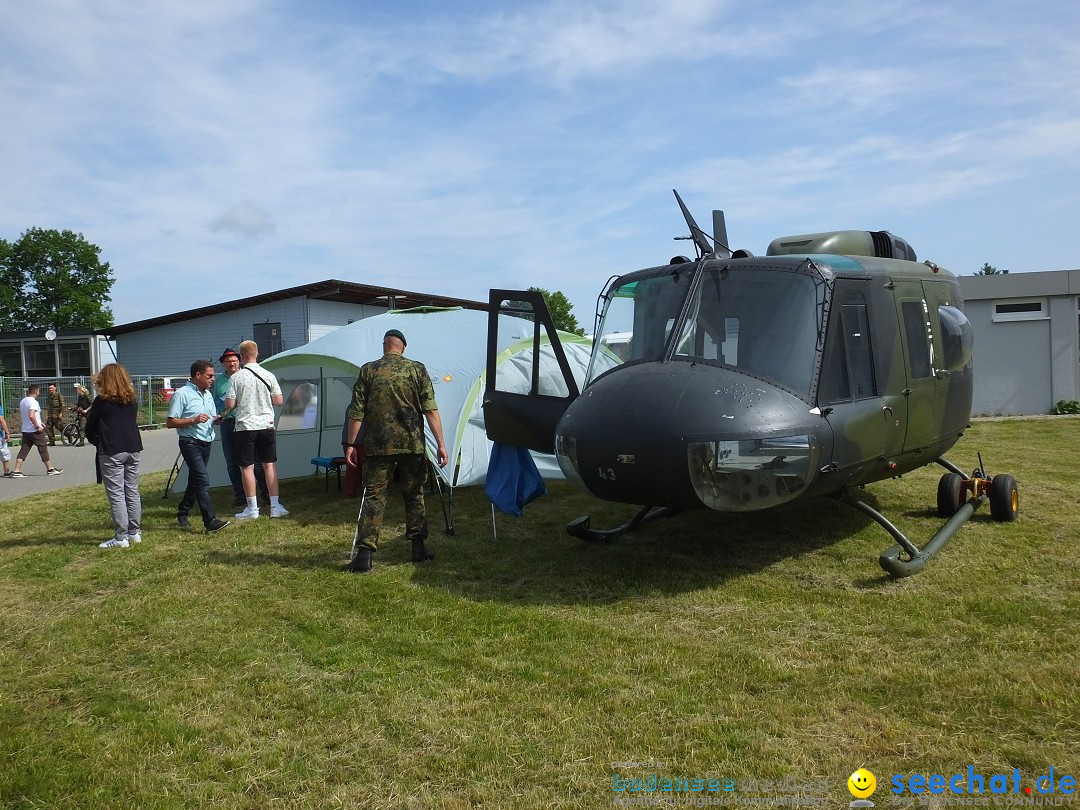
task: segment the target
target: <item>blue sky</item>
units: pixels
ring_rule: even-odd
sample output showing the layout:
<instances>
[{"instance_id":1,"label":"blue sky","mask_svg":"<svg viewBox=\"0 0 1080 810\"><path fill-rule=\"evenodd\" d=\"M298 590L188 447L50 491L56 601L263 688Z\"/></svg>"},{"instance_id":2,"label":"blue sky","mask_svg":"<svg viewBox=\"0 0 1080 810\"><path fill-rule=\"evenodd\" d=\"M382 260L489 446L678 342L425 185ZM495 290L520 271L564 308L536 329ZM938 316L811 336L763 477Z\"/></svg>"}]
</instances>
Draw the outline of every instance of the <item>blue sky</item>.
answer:
<instances>
[{"instance_id":1,"label":"blue sky","mask_svg":"<svg viewBox=\"0 0 1080 810\"><path fill-rule=\"evenodd\" d=\"M0 10L0 237L13 240L29 227L73 229L101 247L116 276L112 305L117 324L328 278L485 300L490 287L540 286L567 293L580 323L590 329L596 297L607 278L691 252L671 189L676 187L704 226L713 207L725 209L731 244L761 254L775 236L838 229L888 229L910 241L919 256L965 275L987 262L1014 272L1080 268L1076 235L1080 180L1080 4L1036 2L798 2L698 0L359 2L224 0L146 3L129 0L36 0Z\"/></svg>"}]
</instances>

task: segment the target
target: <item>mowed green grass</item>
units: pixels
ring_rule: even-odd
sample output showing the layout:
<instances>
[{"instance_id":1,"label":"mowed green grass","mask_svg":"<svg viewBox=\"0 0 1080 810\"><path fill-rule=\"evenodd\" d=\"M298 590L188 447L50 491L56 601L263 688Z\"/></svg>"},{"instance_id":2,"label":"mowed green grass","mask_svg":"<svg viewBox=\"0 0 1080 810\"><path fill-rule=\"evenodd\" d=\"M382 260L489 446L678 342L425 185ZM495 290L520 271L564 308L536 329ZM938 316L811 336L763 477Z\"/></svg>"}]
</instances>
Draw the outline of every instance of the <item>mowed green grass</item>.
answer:
<instances>
[{"instance_id":1,"label":"mowed green grass","mask_svg":"<svg viewBox=\"0 0 1080 810\"><path fill-rule=\"evenodd\" d=\"M459 489L454 503L456 537L442 538L439 501L428 499L436 560L421 567L409 564L399 503L393 502L373 574L343 574L357 503L324 493L321 478L287 482L282 495L291 517L232 526L216 536L175 527L176 497L162 501L163 475L144 478L145 542L128 550L99 550L111 525L102 489L89 486L3 504L0 520L0 602L4 611L0 653L0 806L7 808L600 807L612 804L612 775L646 777L648 769L612 768L612 762L658 760L664 776L698 778L827 777L831 807L847 803L846 776L862 765L878 775L880 807L893 773L1021 772L1029 784L1042 773L1080 775L1080 604L1077 556L1080 531L1080 419L977 422L949 455L962 468L973 469L980 450L990 472L1012 472L1021 487L1021 519L997 525L984 506L918 577L892 581L876 561L891 539L856 511L825 501L756 516L685 513L607 545L583 543L564 534L566 520L591 512L594 527L621 524L633 508L596 501L561 483L517 520L499 515L497 540L482 491ZM933 510L939 467L869 487L864 495L921 545L941 526ZM232 496L214 493L223 515Z\"/></svg>"}]
</instances>

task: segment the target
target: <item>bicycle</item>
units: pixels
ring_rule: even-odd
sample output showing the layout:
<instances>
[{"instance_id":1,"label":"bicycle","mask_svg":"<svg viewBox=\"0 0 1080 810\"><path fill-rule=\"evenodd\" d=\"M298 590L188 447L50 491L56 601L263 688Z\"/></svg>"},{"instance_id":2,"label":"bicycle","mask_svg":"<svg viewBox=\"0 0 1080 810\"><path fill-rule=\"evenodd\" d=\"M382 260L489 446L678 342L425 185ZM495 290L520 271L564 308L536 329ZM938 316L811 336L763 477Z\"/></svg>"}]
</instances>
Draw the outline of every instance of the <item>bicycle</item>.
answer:
<instances>
[{"instance_id":1,"label":"bicycle","mask_svg":"<svg viewBox=\"0 0 1080 810\"><path fill-rule=\"evenodd\" d=\"M79 416L73 412L72 414L65 418L65 423L61 429L61 437L64 444L68 446L75 446L80 440L81 433Z\"/></svg>"}]
</instances>

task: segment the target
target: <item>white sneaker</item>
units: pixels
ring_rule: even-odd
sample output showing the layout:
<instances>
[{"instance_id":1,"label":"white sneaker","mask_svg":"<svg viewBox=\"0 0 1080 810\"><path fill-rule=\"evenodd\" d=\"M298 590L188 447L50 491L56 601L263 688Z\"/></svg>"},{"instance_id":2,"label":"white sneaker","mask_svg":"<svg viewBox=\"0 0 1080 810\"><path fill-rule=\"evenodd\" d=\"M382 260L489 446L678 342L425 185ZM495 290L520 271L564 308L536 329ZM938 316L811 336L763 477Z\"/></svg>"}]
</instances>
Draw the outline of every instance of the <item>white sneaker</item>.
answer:
<instances>
[{"instance_id":1,"label":"white sneaker","mask_svg":"<svg viewBox=\"0 0 1080 810\"><path fill-rule=\"evenodd\" d=\"M277 505L271 506L270 514L270 518L276 518L288 516L290 512L283 506L279 504Z\"/></svg>"},{"instance_id":2,"label":"white sneaker","mask_svg":"<svg viewBox=\"0 0 1080 810\"><path fill-rule=\"evenodd\" d=\"M129 548L129 541L126 539L113 538L99 544L100 548Z\"/></svg>"},{"instance_id":3,"label":"white sneaker","mask_svg":"<svg viewBox=\"0 0 1080 810\"><path fill-rule=\"evenodd\" d=\"M236 519L241 520L254 519L260 517L260 512L258 508L252 509L251 507L247 507L242 512L235 515Z\"/></svg>"},{"instance_id":4,"label":"white sneaker","mask_svg":"<svg viewBox=\"0 0 1080 810\"><path fill-rule=\"evenodd\" d=\"M129 534L129 541L136 543L141 543L142 541L141 534L139 533Z\"/></svg>"}]
</instances>

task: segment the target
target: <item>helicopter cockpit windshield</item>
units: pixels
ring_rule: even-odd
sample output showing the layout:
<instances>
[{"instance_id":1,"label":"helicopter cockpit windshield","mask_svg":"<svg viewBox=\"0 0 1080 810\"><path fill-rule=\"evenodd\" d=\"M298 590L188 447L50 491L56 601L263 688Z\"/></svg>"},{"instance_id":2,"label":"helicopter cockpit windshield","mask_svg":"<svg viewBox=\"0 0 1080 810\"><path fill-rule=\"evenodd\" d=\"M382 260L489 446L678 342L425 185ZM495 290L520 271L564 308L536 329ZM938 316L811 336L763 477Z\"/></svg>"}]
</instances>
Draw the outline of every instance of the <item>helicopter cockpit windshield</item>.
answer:
<instances>
[{"instance_id":1,"label":"helicopter cockpit windshield","mask_svg":"<svg viewBox=\"0 0 1080 810\"><path fill-rule=\"evenodd\" d=\"M595 355L614 354L620 362L664 360L673 329L677 337L669 356L676 361L693 361L728 366L775 382L804 398L810 400L825 285L802 265L761 265L734 267L722 260L701 262L684 268L644 271L616 280L607 295L588 383L593 379L594 369L610 369L611 364L598 365ZM702 276L696 284L694 269Z\"/></svg>"}]
</instances>

